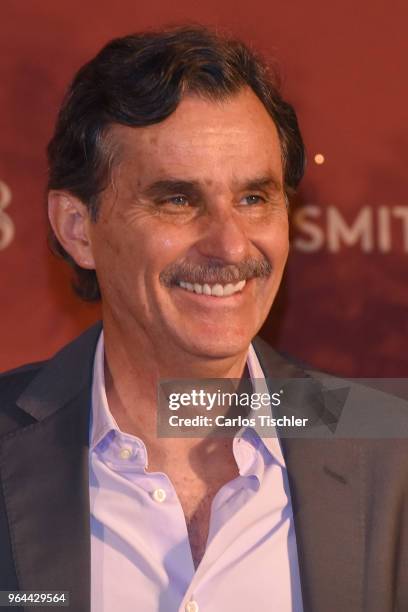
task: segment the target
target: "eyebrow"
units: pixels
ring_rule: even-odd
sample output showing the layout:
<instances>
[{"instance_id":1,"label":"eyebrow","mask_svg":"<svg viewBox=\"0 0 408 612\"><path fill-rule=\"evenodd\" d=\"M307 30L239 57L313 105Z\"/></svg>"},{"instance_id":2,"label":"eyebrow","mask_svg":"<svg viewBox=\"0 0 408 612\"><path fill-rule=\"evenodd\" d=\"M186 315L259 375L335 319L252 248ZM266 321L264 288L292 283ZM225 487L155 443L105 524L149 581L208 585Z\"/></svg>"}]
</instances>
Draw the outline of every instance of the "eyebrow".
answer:
<instances>
[{"instance_id":1,"label":"eyebrow","mask_svg":"<svg viewBox=\"0 0 408 612\"><path fill-rule=\"evenodd\" d=\"M202 195L203 191L201 183L195 180L189 181L176 179L169 179L156 181L149 185L142 193L150 198L161 197L168 194L175 194L182 193L197 198ZM282 184L278 179L271 175L266 175L253 178L242 182L241 186L238 190L247 191L268 191L266 190L282 191Z\"/></svg>"},{"instance_id":2,"label":"eyebrow","mask_svg":"<svg viewBox=\"0 0 408 612\"><path fill-rule=\"evenodd\" d=\"M272 189L278 191L282 191L282 183L275 177L271 175L256 177L247 181L243 186L243 190L265 190Z\"/></svg>"},{"instance_id":3,"label":"eyebrow","mask_svg":"<svg viewBox=\"0 0 408 612\"><path fill-rule=\"evenodd\" d=\"M153 198L162 196L170 193L172 194L185 193L189 195L198 197L203 192L198 181L188 181L176 179L169 179L167 180L159 180L149 185L143 193L145 195Z\"/></svg>"}]
</instances>

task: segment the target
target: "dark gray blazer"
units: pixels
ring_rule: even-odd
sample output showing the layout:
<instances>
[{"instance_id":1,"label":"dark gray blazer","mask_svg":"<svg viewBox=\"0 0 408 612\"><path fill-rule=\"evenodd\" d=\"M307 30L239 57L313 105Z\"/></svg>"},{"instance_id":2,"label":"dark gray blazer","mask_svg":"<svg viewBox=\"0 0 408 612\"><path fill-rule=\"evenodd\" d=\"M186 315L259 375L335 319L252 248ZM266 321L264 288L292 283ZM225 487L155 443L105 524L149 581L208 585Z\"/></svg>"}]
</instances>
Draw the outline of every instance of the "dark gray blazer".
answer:
<instances>
[{"instance_id":1,"label":"dark gray blazer","mask_svg":"<svg viewBox=\"0 0 408 612\"><path fill-rule=\"evenodd\" d=\"M50 361L26 366L0 376L0 590L70 590L70 609L76 612L90 612L90 535L88 473L88 444L93 358L100 327L99 323L63 349ZM307 439L283 438L282 443L288 471L293 507L305 612L408 612L408 444L406 440ZM253 344L267 377L310 376L272 350L262 339L256 338ZM318 422L321 416L314 405L305 406L306 413ZM358 405L349 408L358 412Z\"/></svg>"}]
</instances>

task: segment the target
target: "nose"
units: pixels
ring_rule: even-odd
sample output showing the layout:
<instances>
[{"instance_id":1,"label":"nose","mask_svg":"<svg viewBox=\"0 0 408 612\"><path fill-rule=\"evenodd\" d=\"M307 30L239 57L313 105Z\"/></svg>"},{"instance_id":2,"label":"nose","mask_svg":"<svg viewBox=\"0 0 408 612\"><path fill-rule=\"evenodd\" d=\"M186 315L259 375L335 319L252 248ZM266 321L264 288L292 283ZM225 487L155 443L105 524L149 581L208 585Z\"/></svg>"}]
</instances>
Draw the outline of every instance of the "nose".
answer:
<instances>
[{"instance_id":1,"label":"nose","mask_svg":"<svg viewBox=\"0 0 408 612\"><path fill-rule=\"evenodd\" d=\"M226 264L233 264L241 262L249 253L249 242L242 219L239 219L233 210L209 214L206 220L202 236L195 245L200 255L206 258L217 259Z\"/></svg>"}]
</instances>

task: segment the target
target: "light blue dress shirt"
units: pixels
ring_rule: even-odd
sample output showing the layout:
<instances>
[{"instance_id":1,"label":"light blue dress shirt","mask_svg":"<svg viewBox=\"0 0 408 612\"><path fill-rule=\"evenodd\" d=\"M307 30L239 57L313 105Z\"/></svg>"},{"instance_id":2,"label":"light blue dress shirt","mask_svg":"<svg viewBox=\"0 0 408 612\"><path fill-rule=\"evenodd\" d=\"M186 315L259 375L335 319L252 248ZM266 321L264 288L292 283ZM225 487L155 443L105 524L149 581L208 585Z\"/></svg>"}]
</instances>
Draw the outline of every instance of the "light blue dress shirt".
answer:
<instances>
[{"instance_id":1,"label":"light blue dress shirt","mask_svg":"<svg viewBox=\"0 0 408 612\"><path fill-rule=\"evenodd\" d=\"M184 514L174 486L166 474L149 472L147 451L142 439L121 431L109 410L104 384L104 349L102 332L96 349L92 394L92 424L90 432L91 577L91 612L246 612L260 610L279 612L302 612L301 593L296 542L286 468L278 437L261 438L255 428L247 428L234 437L233 452L240 475L221 488L212 502L209 532L205 553L198 568L194 567ZM247 363L255 392L267 392L264 375L252 345L248 353Z\"/></svg>"}]
</instances>

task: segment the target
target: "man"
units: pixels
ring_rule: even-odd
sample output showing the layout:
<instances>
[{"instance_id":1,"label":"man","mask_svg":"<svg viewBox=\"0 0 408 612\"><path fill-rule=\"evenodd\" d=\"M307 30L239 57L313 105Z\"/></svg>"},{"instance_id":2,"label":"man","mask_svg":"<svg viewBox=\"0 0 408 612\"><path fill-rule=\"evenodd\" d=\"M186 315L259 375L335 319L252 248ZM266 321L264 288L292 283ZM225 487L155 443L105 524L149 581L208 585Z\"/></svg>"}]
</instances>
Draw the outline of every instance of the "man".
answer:
<instances>
[{"instance_id":1,"label":"man","mask_svg":"<svg viewBox=\"0 0 408 612\"><path fill-rule=\"evenodd\" d=\"M302 612L387 611L408 609L407 565L406 468L400 468L406 445L340 440L265 437L257 427L242 427L232 437L158 437L157 432L157 390L160 379L249 379L254 390L272 378L303 377L318 385L318 374L303 371L282 358L256 336L274 302L288 254L288 194L295 189L303 173L304 152L295 114L260 61L241 43L223 39L203 28L195 27L135 35L113 41L79 71L66 96L49 149L49 213L54 249L72 264L77 274L77 291L86 299L102 299L103 325L91 329L48 362L23 367L1 378L1 411L0 585L3 590L69 590L71 608L77 612L183 610L187 612L261 609ZM313 401L301 405L304 415L326 427Z\"/></svg>"}]
</instances>

